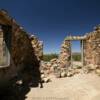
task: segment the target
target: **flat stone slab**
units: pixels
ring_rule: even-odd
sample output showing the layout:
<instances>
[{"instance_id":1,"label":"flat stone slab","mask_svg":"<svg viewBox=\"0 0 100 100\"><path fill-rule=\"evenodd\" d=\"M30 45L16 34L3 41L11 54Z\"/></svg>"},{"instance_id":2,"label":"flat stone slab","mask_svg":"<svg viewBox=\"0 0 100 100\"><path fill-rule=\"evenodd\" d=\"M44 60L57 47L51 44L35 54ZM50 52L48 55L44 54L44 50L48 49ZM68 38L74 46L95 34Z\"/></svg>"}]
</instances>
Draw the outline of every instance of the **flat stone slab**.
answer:
<instances>
[{"instance_id":1,"label":"flat stone slab","mask_svg":"<svg viewBox=\"0 0 100 100\"><path fill-rule=\"evenodd\" d=\"M68 38L67 36L65 40L83 40L87 37L85 36L68 36Z\"/></svg>"}]
</instances>

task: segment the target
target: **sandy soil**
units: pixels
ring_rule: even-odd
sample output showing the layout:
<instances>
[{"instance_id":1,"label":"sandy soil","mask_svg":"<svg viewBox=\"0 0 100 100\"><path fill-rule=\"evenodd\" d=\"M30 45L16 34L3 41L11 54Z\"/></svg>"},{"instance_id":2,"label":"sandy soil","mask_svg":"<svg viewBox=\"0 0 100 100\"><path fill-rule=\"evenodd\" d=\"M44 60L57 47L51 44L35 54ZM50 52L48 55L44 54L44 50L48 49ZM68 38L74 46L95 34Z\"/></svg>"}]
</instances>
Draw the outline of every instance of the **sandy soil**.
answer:
<instances>
[{"instance_id":1,"label":"sandy soil","mask_svg":"<svg viewBox=\"0 0 100 100\"><path fill-rule=\"evenodd\" d=\"M31 90L27 95L27 96L26 100L100 100L100 77L96 76L98 75L92 74L79 74L74 76L69 78L70 77L65 78L55 79L56 78L52 77L52 82L48 83L45 83L43 88L42 89L40 88L31 88Z\"/></svg>"}]
</instances>

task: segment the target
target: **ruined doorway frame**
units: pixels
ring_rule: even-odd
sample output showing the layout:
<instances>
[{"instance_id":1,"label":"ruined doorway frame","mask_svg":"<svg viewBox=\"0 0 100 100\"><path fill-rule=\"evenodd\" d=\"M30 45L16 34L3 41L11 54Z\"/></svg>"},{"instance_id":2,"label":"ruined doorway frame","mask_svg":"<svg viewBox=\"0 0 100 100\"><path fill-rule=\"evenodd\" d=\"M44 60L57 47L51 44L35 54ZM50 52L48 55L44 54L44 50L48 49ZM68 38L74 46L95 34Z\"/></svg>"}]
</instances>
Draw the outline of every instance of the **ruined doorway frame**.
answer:
<instances>
[{"instance_id":1,"label":"ruined doorway frame","mask_svg":"<svg viewBox=\"0 0 100 100\"><path fill-rule=\"evenodd\" d=\"M73 65L72 52L72 41L80 41L80 47L81 53L80 51L81 55L81 60L80 61L83 67L84 63L84 49L83 42L84 44L83 40L70 40L71 45L70 46L71 50L70 48L71 52L71 66L73 66Z\"/></svg>"}]
</instances>

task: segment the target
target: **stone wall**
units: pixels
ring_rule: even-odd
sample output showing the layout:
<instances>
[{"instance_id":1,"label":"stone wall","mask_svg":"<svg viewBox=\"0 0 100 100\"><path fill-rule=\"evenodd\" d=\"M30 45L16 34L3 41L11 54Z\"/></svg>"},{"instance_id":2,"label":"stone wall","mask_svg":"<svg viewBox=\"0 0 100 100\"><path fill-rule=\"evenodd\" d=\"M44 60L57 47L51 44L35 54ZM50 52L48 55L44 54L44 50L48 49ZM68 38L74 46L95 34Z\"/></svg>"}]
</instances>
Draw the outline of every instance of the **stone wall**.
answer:
<instances>
[{"instance_id":1,"label":"stone wall","mask_svg":"<svg viewBox=\"0 0 100 100\"><path fill-rule=\"evenodd\" d=\"M86 39L84 41L84 61L85 65L93 64L94 65L100 66L100 28L98 25L95 29L95 31L91 32L88 34L87 35Z\"/></svg>"},{"instance_id":2,"label":"stone wall","mask_svg":"<svg viewBox=\"0 0 100 100\"><path fill-rule=\"evenodd\" d=\"M36 36L32 35L31 34L30 38L32 45L32 46L34 50L34 52L38 60L42 60L43 58L43 43L44 42L40 41L39 40Z\"/></svg>"},{"instance_id":3,"label":"stone wall","mask_svg":"<svg viewBox=\"0 0 100 100\"><path fill-rule=\"evenodd\" d=\"M61 51L59 55L59 59L58 57L60 63L60 67L65 68L70 66L71 62L71 42L70 41L65 39L62 44L61 47Z\"/></svg>"},{"instance_id":4,"label":"stone wall","mask_svg":"<svg viewBox=\"0 0 100 100\"><path fill-rule=\"evenodd\" d=\"M7 47L10 54L10 65L5 67L6 66L2 66L0 69L0 87L2 87L8 84L8 82L12 82L13 81L15 77L19 78L24 81L22 82L27 82L31 79L35 79L35 81L40 82L37 80L40 80L40 75L39 68L40 60L39 60L37 55L39 54L35 54L35 51L32 45L30 37L25 30L16 23L16 21L9 16L8 16L7 12L3 11L0 11L0 23L3 35L5 36L3 37L5 41ZM34 76L34 78L31 77Z\"/></svg>"}]
</instances>

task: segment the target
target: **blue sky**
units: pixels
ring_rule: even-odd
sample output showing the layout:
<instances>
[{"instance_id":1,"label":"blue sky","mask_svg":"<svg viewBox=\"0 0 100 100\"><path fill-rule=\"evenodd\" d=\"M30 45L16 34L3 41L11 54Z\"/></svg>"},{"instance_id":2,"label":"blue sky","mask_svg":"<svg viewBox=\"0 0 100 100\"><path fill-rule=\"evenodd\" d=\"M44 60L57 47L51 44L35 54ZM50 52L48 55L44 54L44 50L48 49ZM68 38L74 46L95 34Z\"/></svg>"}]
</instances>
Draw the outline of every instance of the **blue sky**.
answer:
<instances>
[{"instance_id":1,"label":"blue sky","mask_svg":"<svg viewBox=\"0 0 100 100\"><path fill-rule=\"evenodd\" d=\"M44 43L44 52L47 53L52 53L50 52L56 53L54 52L58 53L60 49L60 46L65 37L70 33L73 35L82 35L88 32L92 31L94 26L99 24L100 22L100 0L0 0L0 8L2 9L6 9L13 18L15 18L18 23L25 28L26 31L30 33L34 34L39 37L39 39L43 41ZM73 42L74 46L73 47L74 52L79 51L79 42Z\"/></svg>"}]
</instances>

